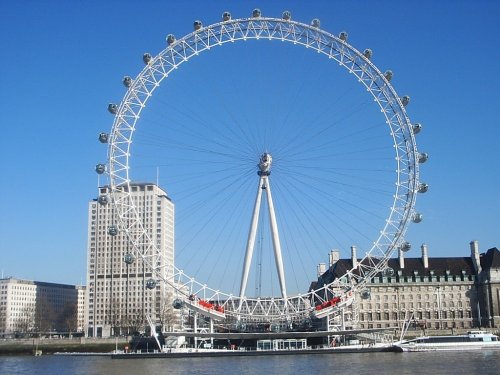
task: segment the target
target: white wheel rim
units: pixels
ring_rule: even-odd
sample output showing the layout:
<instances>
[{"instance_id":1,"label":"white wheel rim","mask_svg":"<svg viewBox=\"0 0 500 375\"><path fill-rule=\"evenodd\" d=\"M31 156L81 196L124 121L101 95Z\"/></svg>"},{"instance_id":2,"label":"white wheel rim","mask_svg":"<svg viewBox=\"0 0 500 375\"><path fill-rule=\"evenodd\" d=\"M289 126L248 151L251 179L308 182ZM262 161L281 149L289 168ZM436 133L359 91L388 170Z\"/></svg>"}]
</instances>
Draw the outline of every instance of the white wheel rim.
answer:
<instances>
[{"instance_id":1,"label":"white wheel rim","mask_svg":"<svg viewBox=\"0 0 500 375\"><path fill-rule=\"evenodd\" d=\"M306 317L314 308L310 301L325 301L331 290L340 291L345 296L349 296L386 267L387 261L402 243L409 224L415 212L414 208L419 184L418 154L412 127L402 102L392 86L377 67L359 51L341 39L318 28L294 21L274 18L259 17L224 21L202 28L174 42L152 59L133 81L117 110L109 141L108 158L108 170L113 204L119 217L121 230L125 231L137 254L155 270L157 277L177 289L178 293L186 297L192 293L202 298L220 303L224 308L227 316L255 320L280 321ZM303 295L289 296L285 301L279 298L260 299L244 298L241 302L239 297L213 289L195 280L176 267L170 272L157 268L152 260L160 251L143 227L138 211L131 198L129 167L130 147L137 122L148 101L163 80L182 64L201 53L230 42L240 41L249 39L281 40L313 49L338 63L355 76L365 86L379 106L391 130L398 167L396 189L390 214L373 246L359 261L357 267L347 270L343 277Z\"/></svg>"}]
</instances>

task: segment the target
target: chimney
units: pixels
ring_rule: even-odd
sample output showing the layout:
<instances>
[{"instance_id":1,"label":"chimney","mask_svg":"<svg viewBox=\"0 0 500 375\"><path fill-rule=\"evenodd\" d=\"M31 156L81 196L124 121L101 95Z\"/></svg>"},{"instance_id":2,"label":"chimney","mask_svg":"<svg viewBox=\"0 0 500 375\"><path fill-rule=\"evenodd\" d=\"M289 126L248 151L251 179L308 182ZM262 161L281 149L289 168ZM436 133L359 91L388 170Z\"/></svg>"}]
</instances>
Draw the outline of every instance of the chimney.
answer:
<instances>
[{"instance_id":1,"label":"chimney","mask_svg":"<svg viewBox=\"0 0 500 375\"><path fill-rule=\"evenodd\" d=\"M404 269L404 253L400 248L399 250L399 265L400 269Z\"/></svg>"},{"instance_id":2,"label":"chimney","mask_svg":"<svg viewBox=\"0 0 500 375\"><path fill-rule=\"evenodd\" d=\"M317 276L318 278L323 275L326 271L326 264L324 263L320 263L319 265L318 263L317 270Z\"/></svg>"},{"instance_id":3,"label":"chimney","mask_svg":"<svg viewBox=\"0 0 500 375\"><path fill-rule=\"evenodd\" d=\"M340 254L339 250L335 249L333 249L330 251L329 258L329 267L332 267L340 258Z\"/></svg>"},{"instance_id":4,"label":"chimney","mask_svg":"<svg viewBox=\"0 0 500 375\"><path fill-rule=\"evenodd\" d=\"M478 274L482 271L480 263L479 247L478 242L479 241L475 240L470 242L471 256L472 261L476 272Z\"/></svg>"},{"instance_id":5,"label":"chimney","mask_svg":"<svg viewBox=\"0 0 500 375\"><path fill-rule=\"evenodd\" d=\"M358 264L356 246L351 246L351 252L352 266L353 268L357 268Z\"/></svg>"},{"instance_id":6,"label":"chimney","mask_svg":"<svg viewBox=\"0 0 500 375\"><path fill-rule=\"evenodd\" d=\"M425 270L426 269L429 267L428 260L428 248L426 244L422 244L421 247L422 255L422 259Z\"/></svg>"}]
</instances>

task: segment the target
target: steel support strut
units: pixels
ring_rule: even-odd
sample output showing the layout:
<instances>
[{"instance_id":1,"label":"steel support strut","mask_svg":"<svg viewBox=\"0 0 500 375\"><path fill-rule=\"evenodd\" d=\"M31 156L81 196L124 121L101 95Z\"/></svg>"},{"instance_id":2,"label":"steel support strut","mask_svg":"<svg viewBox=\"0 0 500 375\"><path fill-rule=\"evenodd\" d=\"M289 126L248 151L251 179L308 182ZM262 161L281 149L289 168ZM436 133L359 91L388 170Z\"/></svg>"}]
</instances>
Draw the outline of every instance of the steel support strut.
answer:
<instances>
[{"instance_id":1,"label":"steel support strut","mask_svg":"<svg viewBox=\"0 0 500 375\"><path fill-rule=\"evenodd\" d=\"M270 168L272 159L270 154L265 153L261 157L259 165L260 170L258 173L260 177L257 194L254 207L252 219L247 242L246 252L240 288L240 306L245 295L248 279L249 270L251 265L258 225L258 221L262 199L262 190L266 190L266 195L268 203L268 212L270 220L270 224L275 258L276 267L278 275L282 297L286 302L287 296L284 269L281 251L281 248L277 224L273 201L268 177L270 174Z\"/></svg>"},{"instance_id":2,"label":"steel support strut","mask_svg":"<svg viewBox=\"0 0 500 375\"><path fill-rule=\"evenodd\" d=\"M262 194L263 176L260 177L259 184L256 199L254 207L252 219L247 242L246 252L244 264L242 277L240 287L240 308L241 306L241 300L245 294L248 278L248 276L251 264L255 242L256 235L258 224L258 219L260 211L261 200Z\"/></svg>"}]
</instances>

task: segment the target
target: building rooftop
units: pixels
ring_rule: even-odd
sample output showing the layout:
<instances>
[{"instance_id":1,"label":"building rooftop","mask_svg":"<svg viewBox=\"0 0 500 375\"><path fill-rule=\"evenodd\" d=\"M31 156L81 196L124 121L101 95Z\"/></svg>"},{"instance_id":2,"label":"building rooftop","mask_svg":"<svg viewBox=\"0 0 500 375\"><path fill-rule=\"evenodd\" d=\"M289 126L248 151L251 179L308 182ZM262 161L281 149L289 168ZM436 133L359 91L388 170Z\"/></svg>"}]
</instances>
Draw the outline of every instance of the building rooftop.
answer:
<instances>
[{"instance_id":1,"label":"building rooftop","mask_svg":"<svg viewBox=\"0 0 500 375\"><path fill-rule=\"evenodd\" d=\"M400 258L390 258L387 265L394 270L395 274L399 274L404 277L411 277L415 276L415 271L418 276L430 276L432 271L434 276L459 275L477 275L473 262L471 257L428 257L428 267L426 268L422 257L414 258L404 258L404 267L400 268ZM339 260L322 275L318 281L324 283L328 283L339 277L343 276L348 270L352 269L352 258L345 258ZM500 268L500 251L496 248L491 248L485 253L480 254L481 267L484 269L493 268ZM310 287L315 288L318 282L313 282ZM377 259L371 259L371 261L376 263Z\"/></svg>"},{"instance_id":2,"label":"building rooftop","mask_svg":"<svg viewBox=\"0 0 500 375\"><path fill-rule=\"evenodd\" d=\"M23 279L10 276L4 278L0 278L0 282L14 282L18 283L35 285L49 287L65 288L69 288L74 289L75 287L80 288L80 287L84 287L83 285L79 285L65 284L49 282L38 281Z\"/></svg>"},{"instance_id":3,"label":"building rooftop","mask_svg":"<svg viewBox=\"0 0 500 375\"><path fill-rule=\"evenodd\" d=\"M500 268L500 251L495 247L490 249L487 252L480 255L480 259L481 267L484 268Z\"/></svg>"}]
</instances>

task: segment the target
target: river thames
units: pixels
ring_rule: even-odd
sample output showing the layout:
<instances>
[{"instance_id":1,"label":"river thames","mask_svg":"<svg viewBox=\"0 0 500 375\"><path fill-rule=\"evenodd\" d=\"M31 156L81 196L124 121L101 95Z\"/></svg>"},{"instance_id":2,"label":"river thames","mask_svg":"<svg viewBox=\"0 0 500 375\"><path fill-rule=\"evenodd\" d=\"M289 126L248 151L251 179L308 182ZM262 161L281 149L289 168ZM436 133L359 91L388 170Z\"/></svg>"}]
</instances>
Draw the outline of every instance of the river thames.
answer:
<instances>
[{"instance_id":1,"label":"river thames","mask_svg":"<svg viewBox=\"0 0 500 375\"><path fill-rule=\"evenodd\" d=\"M19 374L72 374L76 375L127 374L237 374L346 374L460 374L499 374L500 351L476 351L473 352L381 353L299 355L253 357L184 358L172 359L115 359L99 356L56 356L48 355L39 357L23 356L0 356L0 375Z\"/></svg>"}]
</instances>

